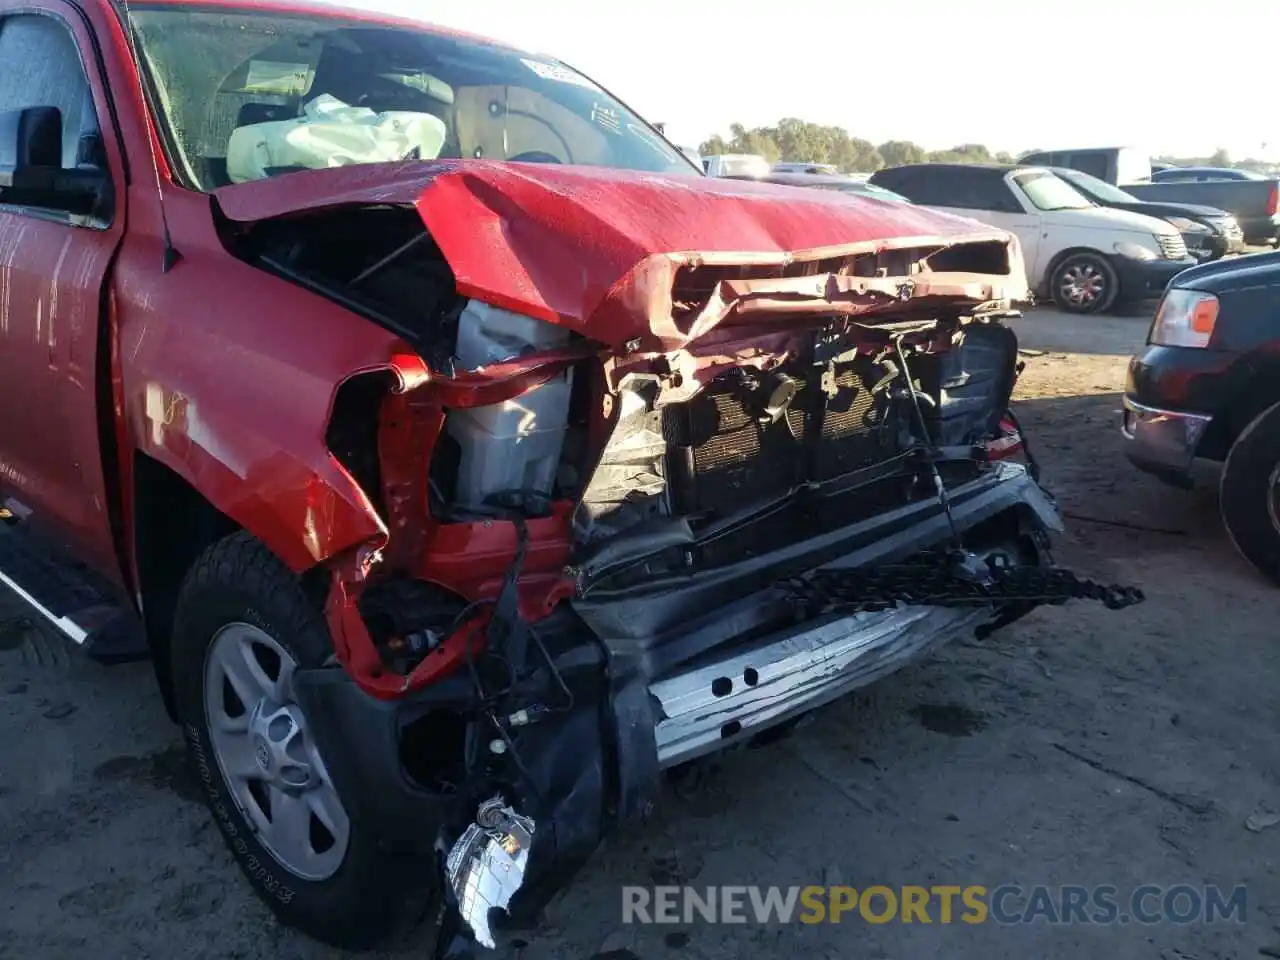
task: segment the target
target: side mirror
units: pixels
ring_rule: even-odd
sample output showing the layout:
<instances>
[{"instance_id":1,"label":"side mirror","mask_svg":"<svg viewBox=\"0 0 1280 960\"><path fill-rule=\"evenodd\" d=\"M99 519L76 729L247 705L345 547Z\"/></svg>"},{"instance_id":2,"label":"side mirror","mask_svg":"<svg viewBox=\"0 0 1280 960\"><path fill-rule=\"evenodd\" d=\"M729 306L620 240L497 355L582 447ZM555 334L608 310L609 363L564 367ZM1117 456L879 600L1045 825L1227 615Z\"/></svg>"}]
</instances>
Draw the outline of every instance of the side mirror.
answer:
<instances>
[{"instance_id":1,"label":"side mirror","mask_svg":"<svg viewBox=\"0 0 1280 960\"><path fill-rule=\"evenodd\" d=\"M51 181L62 166L62 112L56 107L34 107L0 113L0 188L18 187L44 180Z\"/></svg>"},{"instance_id":2,"label":"side mirror","mask_svg":"<svg viewBox=\"0 0 1280 960\"><path fill-rule=\"evenodd\" d=\"M61 111L58 107L42 106L0 113L0 202L18 205L45 207L77 214L109 216L111 201L111 182L105 167L63 169L63 128ZM95 153L93 145L83 143L78 144L80 154Z\"/></svg>"}]
</instances>

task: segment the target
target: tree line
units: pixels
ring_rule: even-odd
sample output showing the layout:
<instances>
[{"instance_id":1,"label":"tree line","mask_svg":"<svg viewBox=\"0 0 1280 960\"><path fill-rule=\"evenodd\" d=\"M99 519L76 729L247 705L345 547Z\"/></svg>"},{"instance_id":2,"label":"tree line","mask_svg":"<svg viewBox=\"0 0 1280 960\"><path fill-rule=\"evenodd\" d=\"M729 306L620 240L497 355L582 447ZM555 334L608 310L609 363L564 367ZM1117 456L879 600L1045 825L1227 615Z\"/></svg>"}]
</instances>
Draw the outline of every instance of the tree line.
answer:
<instances>
[{"instance_id":1,"label":"tree line","mask_svg":"<svg viewBox=\"0 0 1280 960\"><path fill-rule=\"evenodd\" d=\"M892 140L879 144L850 135L844 128L816 124L794 118L784 118L775 125L749 128L732 123L728 140L716 133L698 146L702 156L737 153L760 154L771 163L782 161L804 161L834 165L844 172L872 172L887 167L926 162L1014 163L1015 156L1005 151L992 151L983 144L966 143L944 150L928 150L908 140ZM1252 169L1267 169L1270 165L1252 159L1233 163L1225 150L1220 149L1207 157L1159 157L1154 159L1177 165L1237 166Z\"/></svg>"}]
</instances>

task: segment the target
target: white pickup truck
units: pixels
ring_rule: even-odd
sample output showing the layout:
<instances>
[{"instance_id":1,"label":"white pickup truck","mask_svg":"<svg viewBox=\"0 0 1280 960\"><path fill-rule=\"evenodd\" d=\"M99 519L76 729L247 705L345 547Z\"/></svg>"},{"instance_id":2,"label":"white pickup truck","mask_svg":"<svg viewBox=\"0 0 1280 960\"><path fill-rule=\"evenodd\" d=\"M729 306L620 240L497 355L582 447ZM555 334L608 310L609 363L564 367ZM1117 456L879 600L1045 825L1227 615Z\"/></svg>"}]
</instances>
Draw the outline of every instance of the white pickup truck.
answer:
<instances>
[{"instance_id":1,"label":"white pickup truck","mask_svg":"<svg viewBox=\"0 0 1280 960\"><path fill-rule=\"evenodd\" d=\"M1079 313L1100 313L1118 301L1160 296L1176 274L1198 262L1187 254L1185 242L1174 225L1154 217L1097 205L1048 169L1036 167L938 163L896 167L873 173L870 182L905 196L914 203L969 217L1004 229L1017 236L1021 244L1031 290L1050 297L1064 310Z\"/></svg>"}]
</instances>

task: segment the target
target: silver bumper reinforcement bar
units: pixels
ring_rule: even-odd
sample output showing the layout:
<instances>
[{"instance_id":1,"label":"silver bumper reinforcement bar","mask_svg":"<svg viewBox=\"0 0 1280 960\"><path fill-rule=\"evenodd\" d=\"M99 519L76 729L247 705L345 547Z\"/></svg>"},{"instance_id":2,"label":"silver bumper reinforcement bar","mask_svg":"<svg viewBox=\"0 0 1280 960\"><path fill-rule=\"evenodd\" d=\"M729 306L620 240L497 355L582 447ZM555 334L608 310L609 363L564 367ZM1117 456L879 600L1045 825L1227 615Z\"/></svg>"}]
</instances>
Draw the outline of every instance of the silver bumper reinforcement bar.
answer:
<instances>
[{"instance_id":1,"label":"silver bumper reinforcement bar","mask_svg":"<svg viewBox=\"0 0 1280 960\"><path fill-rule=\"evenodd\" d=\"M917 605L876 612L837 615L816 624L810 621L747 651L739 649L721 659L649 684L651 693L661 705L662 717L655 728L660 765L669 767L722 748L883 677L935 647L967 634L994 617L993 606L954 608Z\"/></svg>"}]
</instances>

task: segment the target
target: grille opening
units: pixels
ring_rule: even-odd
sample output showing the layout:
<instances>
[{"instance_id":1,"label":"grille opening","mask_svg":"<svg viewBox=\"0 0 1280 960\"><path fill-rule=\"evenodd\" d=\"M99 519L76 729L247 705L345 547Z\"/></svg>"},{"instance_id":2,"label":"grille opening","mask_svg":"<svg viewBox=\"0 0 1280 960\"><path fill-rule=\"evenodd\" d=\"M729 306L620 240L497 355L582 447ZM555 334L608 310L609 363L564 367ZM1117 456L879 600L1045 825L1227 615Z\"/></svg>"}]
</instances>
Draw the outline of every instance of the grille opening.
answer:
<instances>
[{"instance_id":1,"label":"grille opening","mask_svg":"<svg viewBox=\"0 0 1280 960\"><path fill-rule=\"evenodd\" d=\"M838 364L793 362L765 373L749 368L732 368L709 382L693 398L652 410L653 429L662 439L651 446L661 459L667 515L685 518L699 542L673 547L606 576L600 583L615 591L659 577L686 574L741 563L798 542L811 540L896 509L937 499L922 459L912 454L920 444L897 364L865 355ZM952 354L919 354L909 362L917 391L926 397L924 420L935 441L954 447L968 445L982 428L982 410L1004 402L977 389L992 364L947 364ZM938 463L948 490L978 478L986 467L970 456ZM949 393L965 415L942 414ZM778 403L779 396L790 396L789 406ZM795 389L778 389L780 379Z\"/></svg>"},{"instance_id":2,"label":"grille opening","mask_svg":"<svg viewBox=\"0 0 1280 960\"><path fill-rule=\"evenodd\" d=\"M672 512L687 517L695 531L707 531L721 519L783 497L801 485L850 478L841 488L805 491L751 522L711 538L670 561L672 570L685 567L708 569L733 564L909 504L931 499L937 495L912 459L900 455L915 444L905 403L894 396L896 368L865 357L834 366L794 364L780 370L797 385L788 408L764 416L760 396L768 394L768 377L737 369L724 373L687 402L662 408L663 431L667 446L667 478ZM971 460L941 462L944 483L950 488L978 477L982 466ZM938 382L937 358L923 356L911 369L920 376L917 388L935 396Z\"/></svg>"},{"instance_id":3,"label":"grille opening","mask_svg":"<svg viewBox=\"0 0 1280 960\"><path fill-rule=\"evenodd\" d=\"M961 272L1005 276L1010 273L1009 248L1006 243L999 241L986 241L974 243L964 243L945 248L929 256L928 269L934 272Z\"/></svg>"},{"instance_id":4,"label":"grille opening","mask_svg":"<svg viewBox=\"0 0 1280 960\"><path fill-rule=\"evenodd\" d=\"M769 411L765 406L770 387L761 379L737 369L720 376L690 401L665 408L663 430L668 446L668 473L673 505L677 513L708 519L729 514L756 501L783 494L801 482L827 480L888 460L902 449L901 422L889 391L891 369L866 358L832 367L795 365L779 372L793 380L796 388L785 411Z\"/></svg>"},{"instance_id":5,"label":"grille opening","mask_svg":"<svg viewBox=\"0 0 1280 960\"><path fill-rule=\"evenodd\" d=\"M1182 259L1188 254L1184 238L1179 233L1170 235L1160 235L1158 238L1162 256L1167 259Z\"/></svg>"},{"instance_id":6,"label":"grille opening","mask_svg":"<svg viewBox=\"0 0 1280 960\"><path fill-rule=\"evenodd\" d=\"M447 794L454 792L466 779L466 757L467 727L465 719L445 710L432 710L406 725L400 735L401 760L410 779L417 785L433 793Z\"/></svg>"}]
</instances>

